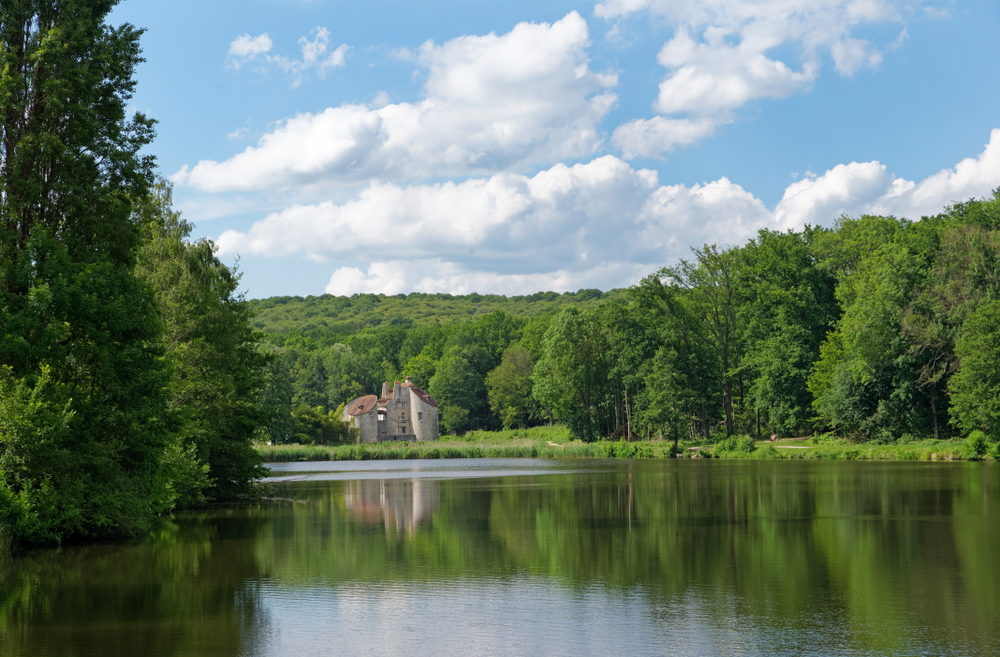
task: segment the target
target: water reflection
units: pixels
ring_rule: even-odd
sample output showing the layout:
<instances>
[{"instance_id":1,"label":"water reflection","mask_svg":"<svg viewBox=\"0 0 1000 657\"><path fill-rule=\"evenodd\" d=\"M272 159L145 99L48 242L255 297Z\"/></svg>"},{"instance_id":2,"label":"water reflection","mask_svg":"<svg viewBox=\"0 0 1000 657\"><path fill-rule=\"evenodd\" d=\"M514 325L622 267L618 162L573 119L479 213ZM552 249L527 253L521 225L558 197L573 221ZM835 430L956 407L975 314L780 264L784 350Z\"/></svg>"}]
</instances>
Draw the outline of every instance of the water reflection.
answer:
<instances>
[{"instance_id":1,"label":"water reflection","mask_svg":"<svg viewBox=\"0 0 1000 657\"><path fill-rule=\"evenodd\" d=\"M440 482L415 478L408 480L359 480L346 482L345 505L349 515L355 521L367 524L376 524L383 523L387 532L393 527L397 536L407 535L412 537L420 523L429 519L440 507Z\"/></svg>"},{"instance_id":2,"label":"water reflection","mask_svg":"<svg viewBox=\"0 0 1000 657\"><path fill-rule=\"evenodd\" d=\"M387 469L379 463L355 480L307 479L276 484L275 499L260 505L179 516L145 541L127 546L94 546L43 552L5 562L0 573L0 653L7 655L147 655L470 654L629 654L745 655L1000 654L1000 572L995 557L1000 540L1000 510L990 497L1000 484L1000 467L988 464L696 462L562 462L553 470L479 463L468 477L442 478L439 469L400 471L387 478L370 476Z\"/></svg>"}]
</instances>

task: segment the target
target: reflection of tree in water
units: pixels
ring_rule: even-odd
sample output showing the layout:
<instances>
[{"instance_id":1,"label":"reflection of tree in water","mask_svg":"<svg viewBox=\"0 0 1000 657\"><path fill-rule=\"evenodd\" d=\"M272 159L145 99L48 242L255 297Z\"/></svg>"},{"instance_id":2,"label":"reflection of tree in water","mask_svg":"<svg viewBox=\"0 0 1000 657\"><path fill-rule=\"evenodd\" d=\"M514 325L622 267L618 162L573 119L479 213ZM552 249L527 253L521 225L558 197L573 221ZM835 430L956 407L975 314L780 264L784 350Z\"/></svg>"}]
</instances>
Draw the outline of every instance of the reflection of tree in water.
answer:
<instances>
[{"instance_id":1,"label":"reflection of tree in water","mask_svg":"<svg viewBox=\"0 0 1000 657\"><path fill-rule=\"evenodd\" d=\"M394 526L396 537L402 537L404 530L407 536L412 537L421 522L429 519L440 507L440 482L416 478L409 480L396 479L388 480L357 480L347 482L345 492L345 504L349 514L356 521L368 524L377 524L384 521L387 535Z\"/></svg>"},{"instance_id":2,"label":"reflection of tree in water","mask_svg":"<svg viewBox=\"0 0 1000 657\"><path fill-rule=\"evenodd\" d=\"M260 599L259 582L267 575L260 570L253 540L225 540L258 536L270 522L254 509L243 509L201 514L175 522L168 519L143 543L120 545L95 545L48 550L0 562L0 654L71 657L91 655L140 655L152 657L192 655L242 655L261 633L267 634L269 623Z\"/></svg>"}]
</instances>

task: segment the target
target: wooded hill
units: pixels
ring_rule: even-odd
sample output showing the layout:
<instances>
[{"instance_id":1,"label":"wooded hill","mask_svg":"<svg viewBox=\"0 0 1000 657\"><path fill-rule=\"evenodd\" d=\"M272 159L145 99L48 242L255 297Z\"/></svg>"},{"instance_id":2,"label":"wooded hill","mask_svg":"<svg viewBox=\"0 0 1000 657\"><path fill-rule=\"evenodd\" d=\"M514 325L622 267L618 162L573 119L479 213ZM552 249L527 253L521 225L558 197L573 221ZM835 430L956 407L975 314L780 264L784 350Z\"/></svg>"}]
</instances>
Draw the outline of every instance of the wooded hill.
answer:
<instances>
[{"instance_id":1,"label":"wooded hill","mask_svg":"<svg viewBox=\"0 0 1000 657\"><path fill-rule=\"evenodd\" d=\"M382 325L423 326L454 324L499 310L518 318L554 314L571 304L581 308L592 307L601 301L622 296L623 290L602 291L595 289L582 289L576 292L539 292L531 295L507 297L499 295L468 294L464 295L413 293L387 296L383 294L356 294L349 297L327 295L302 297L282 296L251 301L256 313L253 322L255 327L267 333L280 334L286 338L300 336L319 346L327 346L337 343L362 330Z\"/></svg>"},{"instance_id":2,"label":"wooded hill","mask_svg":"<svg viewBox=\"0 0 1000 657\"><path fill-rule=\"evenodd\" d=\"M567 423L576 437L685 437L772 433L788 436L827 430L856 441L893 442L903 438L963 436L980 430L989 442L1000 438L1000 280L1000 189L990 197L949 205L941 214L916 221L878 216L840 217L832 228L806 227L802 232L761 231L744 245L694 248L690 258L651 274L634 287L605 294L590 289L568 294L542 293L523 297L422 295L286 298L259 301L256 321L276 353L267 394L272 409L271 440L320 440L340 436L335 408L361 394L379 393L383 381L408 376L440 401L443 431L520 427L557 420Z\"/></svg>"}]
</instances>

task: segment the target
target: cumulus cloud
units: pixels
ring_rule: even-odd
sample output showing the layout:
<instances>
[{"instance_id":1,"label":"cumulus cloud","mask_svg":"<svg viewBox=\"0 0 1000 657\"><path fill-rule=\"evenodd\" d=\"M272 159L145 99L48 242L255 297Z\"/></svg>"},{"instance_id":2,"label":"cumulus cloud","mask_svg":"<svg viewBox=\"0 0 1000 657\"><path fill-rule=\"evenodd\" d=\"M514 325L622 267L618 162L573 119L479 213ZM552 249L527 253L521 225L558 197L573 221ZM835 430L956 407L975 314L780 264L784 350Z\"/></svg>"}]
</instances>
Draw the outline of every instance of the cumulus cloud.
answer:
<instances>
[{"instance_id":1,"label":"cumulus cloud","mask_svg":"<svg viewBox=\"0 0 1000 657\"><path fill-rule=\"evenodd\" d=\"M283 55L271 54L274 44L267 33L252 38L249 34L241 35L232 41L229 48L227 60L228 65L237 70L251 63L276 66L293 77L293 88L301 84L304 74L311 69L316 70L320 77L324 77L329 69L345 66L347 52L351 47L343 44L330 51L330 33L325 27L317 27L310 34L313 38L303 37L298 40L301 50L301 59L291 59Z\"/></svg>"},{"instance_id":2,"label":"cumulus cloud","mask_svg":"<svg viewBox=\"0 0 1000 657\"><path fill-rule=\"evenodd\" d=\"M608 289L613 285L625 285L637 283L642 277L650 273L645 264L613 263L582 271L563 270L531 274L499 274L466 270L454 264L437 259L412 261L372 262L365 272L355 267L341 267L335 271L325 289L326 294L348 296L357 293L373 293L394 294L410 292L464 294L485 292L510 296L546 290L562 291L586 288Z\"/></svg>"},{"instance_id":3,"label":"cumulus cloud","mask_svg":"<svg viewBox=\"0 0 1000 657\"><path fill-rule=\"evenodd\" d=\"M656 171L636 169L617 157L607 155L573 167L559 164L531 176L503 173L459 182L403 186L371 182L353 201L294 206L269 215L245 232L227 231L217 239L221 254L306 257L326 261L366 261L365 267L338 265L326 289L331 293L424 291L526 293L542 289L567 290L589 287L607 288L632 284L644 275L689 254L689 247L708 243L740 245L762 228L799 229L806 224L831 225L840 214L882 213L911 218L938 212L948 203L986 195L1000 183L1000 130L994 130L984 152L918 182L895 178L878 161L838 165L820 175L792 183L773 210L736 183L725 178L694 186L660 184Z\"/></svg>"},{"instance_id":4,"label":"cumulus cloud","mask_svg":"<svg viewBox=\"0 0 1000 657\"><path fill-rule=\"evenodd\" d=\"M841 164L819 176L789 185L775 210L775 223L782 228L800 228L805 224L828 224L831 219L842 214L856 215L866 213L897 216L915 220L939 213L949 204L987 195L1000 184L1000 129L994 129L984 150L977 158L965 158L953 168L945 169L917 182L891 176L879 162Z\"/></svg>"},{"instance_id":5,"label":"cumulus cloud","mask_svg":"<svg viewBox=\"0 0 1000 657\"><path fill-rule=\"evenodd\" d=\"M535 163L556 161L590 155L603 142L597 125L618 100L610 89L618 83L615 75L591 71L587 54L589 34L586 22L575 11L553 24L520 23L505 35L463 36L438 45L428 40L414 56L427 73L423 101L383 104L384 96L374 105L341 105L316 114L305 113L284 121L253 146L223 162L204 160L192 167L186 166L171 178L177 183L212 192L219 191L284 188L321 182L346 183L375 179L480 174L523 168Z\"/></svg>"},{"instance_id":6,"label":"cumulus cloud","mask_svg":"<svg viewBox=\"0 0 1000 657\"><path fill-rule=\"evenodd\" d=\"M1000 185L1000 128L991 131L991 137L983 152L977 158L965 158L953 168L945 169L917 183L901 179L894 179L886 193L872 205L871 212L907 217L912 219L937 214L947 204L985 196Z\"/></svg>"},{"instance_id":7,"label":"cumulus cloud","mask_svg":"<svg viewBox=\"0 0 1000 657\"><path fill-rule=\"evenodd\" d=\"M650 119L637 119L618 126L615 130L612 139L613 144L622 151L624 159L633 159L637 157L654 157L680 146L685 146L712 135L719 122L718 119L680 119L655 116Z\"/></svg>"},{"instance_id":8,"label":"cumulus cloud","mask_svg":"<svg viewBox=\"0 0 1000 657\"><path fill-rule=\"evenodd\" d=\"M727 179L692 187L659 185L655 171L634 169L615 156L605 156L582 165L556 165L531 177L510 174L431 185L400 186L373 182L354 201L293 207L267 216L245 233L227 231L217 239L221 254L300 255L319 260L371 259L366 273L355 267L341 267L330 281L331 289L342 291L353 285L366 290L457 290L469 285L492 290L516 291L626 284L685 253L691 243L743 241L771 218L761 201Z\"/></svg>"},{"instance_id":9,"label":"cumulus cloud","mask_svg":"<svg viewBox=\"0 0 1000 657\"><path fill-rule=\"evenodd\" d=\"M594 15L614 21L643 10L663 18L675 29L672 37L659 52L658 61L667 71L652 107L662 116L652 119L693 120L699 125L698 139L711 135L714 127L730 121L735 110L757 99L786 97L809 88L819 76L823 54L830 56L838 73L850 76L863 67L875 68L882 62L882 47L853 35L859 25L902 21L902 13L909 0L709 0L609 0L596 6ZM616 143L626 158L645 157L689 144L694 140L677 139L673 130L636 130L645 126L635 120L616 131ZM795 53L797 61L790 63L774 57L773 53L782 47ZM900 45L905 29L897 40L883 47L892 49ZM635 139L640 134L647 139L644 143Z\"/></svg>"}]
</instances>

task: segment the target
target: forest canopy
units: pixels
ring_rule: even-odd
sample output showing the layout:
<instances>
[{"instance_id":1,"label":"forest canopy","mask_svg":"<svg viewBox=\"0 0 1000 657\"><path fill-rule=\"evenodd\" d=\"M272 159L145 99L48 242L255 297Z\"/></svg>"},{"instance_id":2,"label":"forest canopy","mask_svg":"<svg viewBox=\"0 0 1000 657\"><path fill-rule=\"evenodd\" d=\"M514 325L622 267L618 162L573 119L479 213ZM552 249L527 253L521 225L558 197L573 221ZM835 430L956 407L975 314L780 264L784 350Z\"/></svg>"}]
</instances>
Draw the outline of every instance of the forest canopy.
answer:
<instances>
[{"instance_id":1,"label":"forest canopy","mask_svg":"<svg viewBox=\"0 0 1000 657\"><path fill-rule=\"evenodd\" d=\"M544 293L519 297L424 294L282 297L254 301L257 323L274 349L270 386L288 393L274 416L285 416L296 404L332 410L362 394L378 394L382 383L407 376L440 400L442 431L520 427L555 421L567 423L578 438L680 438L743 434L803 435L827 430L856 441L894 442L904 437L955 437L977 429L995 441L999 437L1000 339L997 305L1000 297L1000 189L989 198L956 203L921 221L876 216L840 217L831 227L782 232L763 230L744 245L694 247L691 257L653 273L627 290ZM270 438L277 443L291 439L291 431L272 423Z\"/></svg>"}]
</instances>

